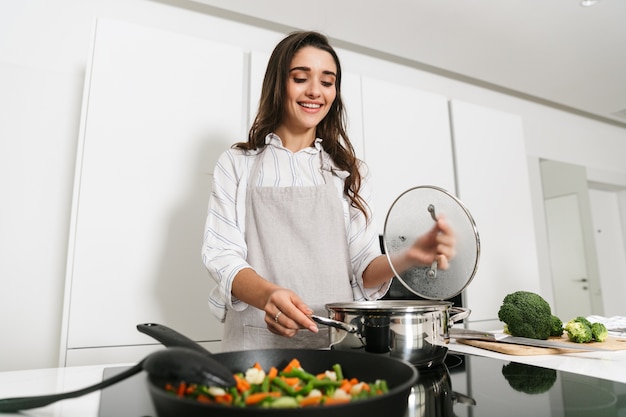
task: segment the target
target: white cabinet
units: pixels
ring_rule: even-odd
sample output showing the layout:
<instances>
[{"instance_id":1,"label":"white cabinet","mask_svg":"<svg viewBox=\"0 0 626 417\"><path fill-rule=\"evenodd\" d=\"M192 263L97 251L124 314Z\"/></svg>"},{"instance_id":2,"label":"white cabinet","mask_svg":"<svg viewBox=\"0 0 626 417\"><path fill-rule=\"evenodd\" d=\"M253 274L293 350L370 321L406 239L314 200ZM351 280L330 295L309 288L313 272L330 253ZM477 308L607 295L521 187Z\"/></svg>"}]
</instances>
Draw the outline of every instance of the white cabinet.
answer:
<instances>
[{"instance_id":1,"label":"white cabinet","mask_svg":"<svg viewBox=\"0 0 626 417\"><path fill-rule=\"evenodd\" d=\"M97 354L110 348L155 343L135 329L137 323L156 322L171 326L197 341L216 341L221 337L221 326L210 314L207 301L212 282L202 263L200 253L213 166L220 153L244 134L243 102L244 52L240 49L201 39L113 21L99 20L86 80L74 195L72 227L69 247L63 334L60 363L70 365L107 360ZM115 361L133 361L138 359L131 354L124 358L116 356Z\"/></svg>"},{"instance_id":2,"label":"white cabinet","mask_svg":"<svg viewBox=\"0 0 626 417\"><path fill-rule=\"evenodd\" d=\"M235 141L245 140L250 119L256 110L267 54L253 52L248 57L241 49L198 38L99 19L86 78L68 258L60 365L136 361L159 344L135 330L136 323L157 322L171 327L217 351L222 327L211 315L206 301L213 284L201 261L200 250L213 167L218 156ZM507 292L518 289L538 290L537 266L521 120L516 116L456 101L452 103L454 146L452 141L448 98L354 73L344 73L343 95L349 119L348 131L358 155L366 161L372 171L378 231L382 234L386 212L399 194L417 185L436 185L460 196L475 217L481 237L482 251L478 274L467 291L466 305L473 309L472 322L494 320L500 301ZM245 83L247 63L250 69L250 83Z\"/></svg>"},{"instance_id":3,"label":"white cabinet","mask_svg":"<svg viewBox=\"0 0 626 417\"><path fill-rule=\"evenodd\" d=\"M410 87L371 78L363 77L362 86L364 141L364 159L372 171L374 195L373 209L377 219L379 234L383 233L385 217L392 203L401 193L410 188L422 185L435 185L445 189L454 194L455 190L453 156L449 125L448 102L446 97L428 93Z\"/></svg>"},{"instance_id":4,"label":"white cabinet","mask_svg":"<svg viewBox=\"0 0 626 417\"><path fill-rule=\"evenodd\" d=\"M465 203L475 219L481 242L481 253L477 274L466 290L465 306L473 310L468 322L477 322L472 328L484 325L488 330L498 326L497 312L506 294L519 290L540 292L536 241L534 234L533 216L530 197L530 188L521 117L496 110L452 99L451 108L459 198Z\"/></svg>"}]
</instances>

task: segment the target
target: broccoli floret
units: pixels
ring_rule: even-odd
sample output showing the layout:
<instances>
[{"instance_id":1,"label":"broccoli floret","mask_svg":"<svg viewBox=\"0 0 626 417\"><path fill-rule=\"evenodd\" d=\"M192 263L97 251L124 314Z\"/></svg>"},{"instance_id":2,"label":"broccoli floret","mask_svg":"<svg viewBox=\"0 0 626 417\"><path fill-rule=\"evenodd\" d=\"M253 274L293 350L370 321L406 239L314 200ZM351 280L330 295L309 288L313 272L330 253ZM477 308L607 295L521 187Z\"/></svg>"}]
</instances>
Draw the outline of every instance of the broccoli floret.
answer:
<instances>
[{"instance_id":1,"label":"broccoli floret","mask_svg":"<svg viewBox=\"0 0 626 417\"><path fill-rule=\"evenodd\" d=\"M568 337L570 341L578 343L587 343L593 341L593 336L591 326L587 324L589 322L586 320L579 320L581 317L570 320L565 326L565 330L568 334Z\"/></svg>"},{"instance_id":2,"label":"broccoli floret","mask_svg":"<svg viewBox=\"0 0 626 417\"><path fill-rule=\"evenodd\" d=\"M587 319L585 317L579 316L573 319L572 320L576 322L582 323L589 327L591 327L592 323Z\"/></svg>"},{"instance_id":3,"label":"broccoli floret","mask_svg":"<svg viewBox=\"0 0 626 417\"><path fill-rule=\"evenodd\" d=\"M506 324L507 330L511 335L536 339L548 339L551 333L552 325L552 317L550 305L539 295L531 292L523 291L519 291L509 294L505 297L498 313L498 318Z\"/></svg>"},{"instance_id":4,"label":"broccoli floret","mask_svg":"<svg viewBox=\"0 0 626 417\"><path fill-rule=\"evenodd\" d=\"M603 342L607 339L608 335L608 331L605 325L601 323L597 322L596 323L592 323L591 328L593 339L598 342Z\"/></svg>"},{"instance_id":5,"label":"broccoli floret","mask_svg":"<svg viewBox=\"0 0 626 417\"><path fill-rule=\"evenodd\" d=\"M551 318L552 325L551 327L550 336L560 337L563 333L563 323L559 317L552 315Z\"/></svg>"}]
</instances>

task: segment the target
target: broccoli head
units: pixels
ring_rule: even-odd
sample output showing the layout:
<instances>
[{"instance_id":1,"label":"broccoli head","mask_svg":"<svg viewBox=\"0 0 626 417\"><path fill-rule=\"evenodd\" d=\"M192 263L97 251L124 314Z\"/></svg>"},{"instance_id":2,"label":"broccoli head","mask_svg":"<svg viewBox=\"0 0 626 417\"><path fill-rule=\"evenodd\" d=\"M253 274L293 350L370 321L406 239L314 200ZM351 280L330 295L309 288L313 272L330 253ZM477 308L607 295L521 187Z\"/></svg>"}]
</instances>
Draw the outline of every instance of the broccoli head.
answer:
<instances>
[{"instance_id":1,"label":"broccoli head","mask_svg":"<svg viewBox=\"0 0 626 417\"><path fill-rule=\"evenodd\" d=\"M591 326L587 324L589 322L586 320L580 320L579 321L580 317L571 320L566 324L564 328L568 335L569 340L573 342L580 343L587 343L593 341L593 336Z\"/></svg>"},{"instance_id":2,"label":"broccoli head","mask_svg":"<svg viewBox=\"0 0 626 417\"><path fill-rule=\"evenodd\" d=\"M592 323L591 328L593 339L598 342L604 342L608 337L608 331L605 325L601 323L597 322L596 323Z\"/></svg>"},{"instance_id":3,"label":"broccoli head","mask_svg":"<svg viewBox=\"0 0 626 417\"><path fill-rule=\"evenodd\" d=\"M552 314L551 319L552 325L551 327L550 336L560 337L563 333L563 324L560 318Z\"/></svg>"},{"instance_id":4,"label":"broccoli head","mask_svg":"<svg viewBox=\"0 0 626 417\"><path fill-rule=\"evenodd\" d=\"M514 336L545 340L550 336L553 325L551 310L550 305L542 297L535 293L524 291L518 291L509 294L505 297L498 313L498 317L506 326L507 332Z\"/></svg>"}]
</instances>

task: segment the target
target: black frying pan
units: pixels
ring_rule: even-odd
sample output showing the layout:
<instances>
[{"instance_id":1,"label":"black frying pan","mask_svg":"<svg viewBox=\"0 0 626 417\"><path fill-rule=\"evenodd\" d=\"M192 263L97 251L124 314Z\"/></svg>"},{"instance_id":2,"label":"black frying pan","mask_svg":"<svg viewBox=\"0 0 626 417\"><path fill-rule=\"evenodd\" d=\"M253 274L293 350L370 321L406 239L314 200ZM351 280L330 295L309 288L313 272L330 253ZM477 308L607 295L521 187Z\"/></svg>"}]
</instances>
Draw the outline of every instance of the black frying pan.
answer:
<instances>
[{"instance_id":1,"label":"black frying pan","mask_svg":"<svg viewBox=\"0 0 626 417\"><path fill-rule=\"evenodd\" d=\"M291 359L296 358L300 361L303 368L312 373L318 373L331 369L333 364L340 363L345 375L364 381L386 380L390 391L384 395L340 405L311 407L291 409L236 408L198 402L192 399L180 398L166 392L163 388L168 381L153 377L149 377L149 389L158 417L191 417L222 416L229 417L278 416L362 417L369 415L384 415L388 417L402 417L406 413L408 396L417 379L417 371L409 363L385 356L362 352L301 349L263 349L212 354L213 357L235 372L243 372L257 362L266 370L273 366L279 368L284 367ZM185 347L211 354L203 348L190 339L165 326L154 324L139 324L137 329L169 347Z\"/></svg>"}]
</instances>

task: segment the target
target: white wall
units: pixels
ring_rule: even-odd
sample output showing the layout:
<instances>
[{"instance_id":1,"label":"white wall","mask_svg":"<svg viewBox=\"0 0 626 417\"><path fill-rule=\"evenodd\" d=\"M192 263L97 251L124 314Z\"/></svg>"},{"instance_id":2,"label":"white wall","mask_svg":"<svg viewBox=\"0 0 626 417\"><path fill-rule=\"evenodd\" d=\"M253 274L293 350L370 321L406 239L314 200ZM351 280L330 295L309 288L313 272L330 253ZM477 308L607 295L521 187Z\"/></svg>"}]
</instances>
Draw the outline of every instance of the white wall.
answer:
<instances>
[{"instance_id":1,"label":"white wall","mask_svg":"<svg viewBox=\"0 0 626 417\"><path fill-rule=\"evenodd\" d=\"M0 328L3 334L0 350L0 370L20 369L57 366L73 178L85 66L95 17L117 19L225 42L250 50L269 51L283 34L234 22L226 22L219 18L144 0L24 0L17 2L0 2L0 195L3 203L0 207ZM626 186L626 129L598 122L399 65L392 72L378 73L375 65L356 68L350 66L362 61L354 52L340 51L345 70L403 83L423 90L521 115L523 119L532 186L537 183L537 158L547 158L586 166L592 180L611 179L616 185ZM540 217L542 206L534 198L539 255L544 244ZM542 291L551 294L549 282ZM545 263L539 272L544 276Z\"/></svg>"}]
</instances>

